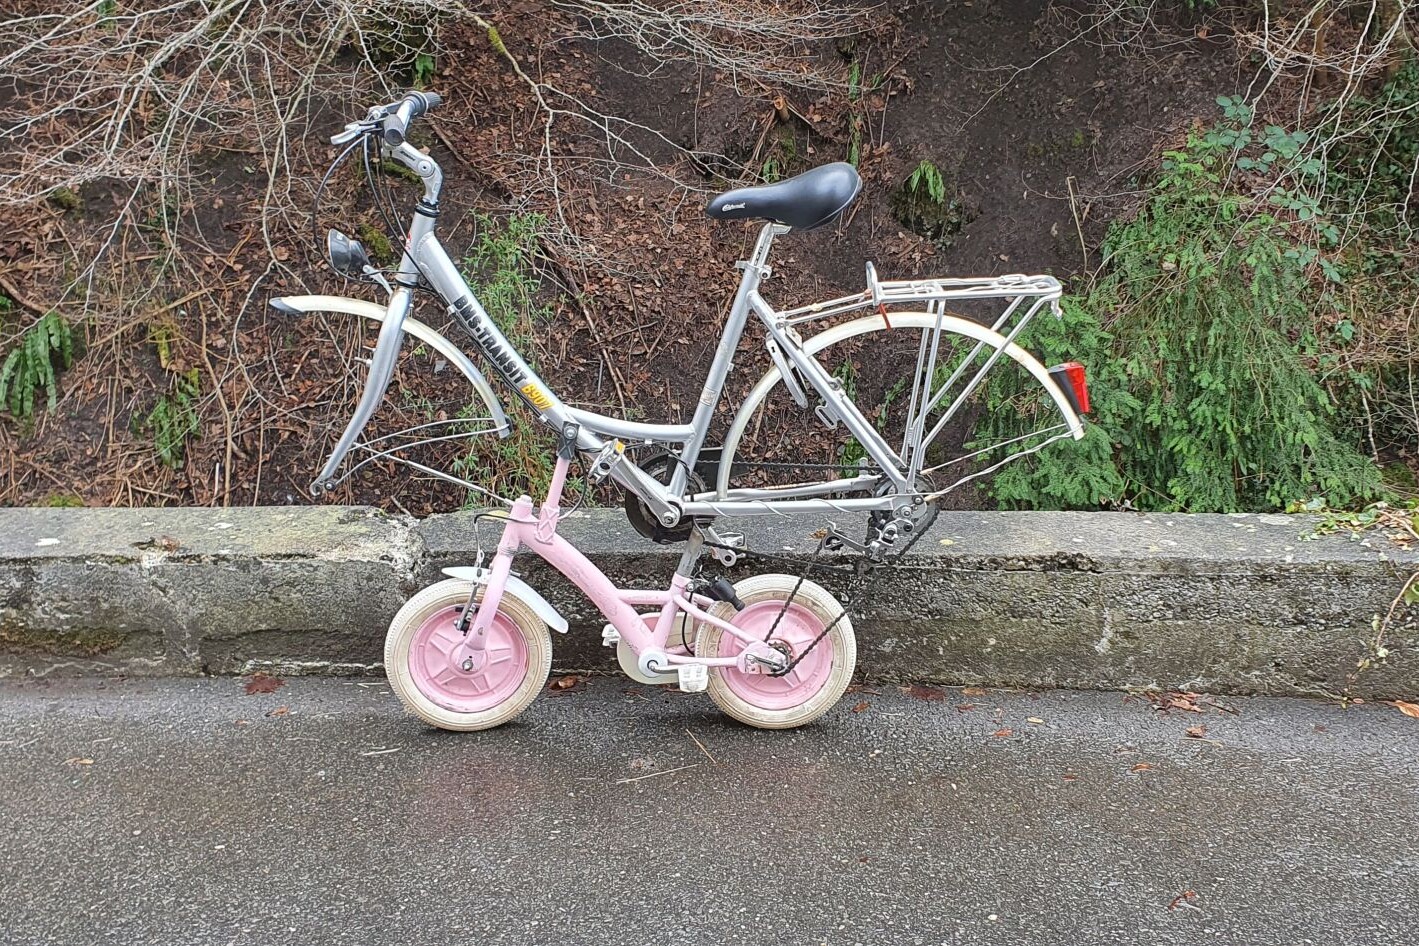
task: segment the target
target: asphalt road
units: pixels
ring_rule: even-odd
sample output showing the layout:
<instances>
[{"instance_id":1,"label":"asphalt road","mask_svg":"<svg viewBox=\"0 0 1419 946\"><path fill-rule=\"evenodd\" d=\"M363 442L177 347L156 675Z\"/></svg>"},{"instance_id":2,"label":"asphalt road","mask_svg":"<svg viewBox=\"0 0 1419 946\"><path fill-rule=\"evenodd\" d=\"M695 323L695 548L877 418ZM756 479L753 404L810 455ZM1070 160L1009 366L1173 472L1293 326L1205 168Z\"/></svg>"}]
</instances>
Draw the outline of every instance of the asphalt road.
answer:
<instances>
[{"instance_id":1,"label":"asphalt road","mask_svg":"<svg viewBox=\"0 0 1419 946\"><path fill-rule=\"evenodd\" d=\"M585 690L548 695L511 727L471 736L436 732L401 714L386 687L373 681L295 679L270 695L246 695L239 680L0 684L0 943L25 944L828 944L1411 944L1419 942L1419 723L1389 706L1258 699L1163 713L1142 699L1095 693L945 693L854 692L821 723L796 733L759 733L720 718L707 701L598 677Z\"/></svg>"}]
</instances>

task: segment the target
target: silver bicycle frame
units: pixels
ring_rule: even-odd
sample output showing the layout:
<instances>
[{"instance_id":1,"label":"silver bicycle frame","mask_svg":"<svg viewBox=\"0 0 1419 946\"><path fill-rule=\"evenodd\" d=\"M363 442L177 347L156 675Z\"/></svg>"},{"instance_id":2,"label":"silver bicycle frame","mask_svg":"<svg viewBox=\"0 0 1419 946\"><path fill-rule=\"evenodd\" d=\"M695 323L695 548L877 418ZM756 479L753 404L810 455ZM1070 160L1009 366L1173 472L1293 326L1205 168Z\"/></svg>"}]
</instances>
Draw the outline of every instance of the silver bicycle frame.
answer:
<instances>
[{"instance_id":1,"label":"silver bicycle frame","mask_svg":"<svg viewBox=\"0 0 1419 946\"><path fill-rule=\"evenodd\" d=\"M690 424L651 424L628 421L569 407L527 363L490 318L434 233L443 174L435 161L406 143L393 147L383 146L384 154L414 171L424 183L424 195L415 211L364 393L350 422L316 483L332 485L334 472L382 400L393 371L404 319L410 308L413 290L422 278L447 304L449 314L465 329L496 372L544 423L579 451L594 456L593 469L635 494L668 526L685 517L847 512L891 510L913 502L911 486L921 459L915 454L907 465L843 391L843 385L806 351L793 325L815 316L802 309L779 314L759 294L760 283L772 273L767 258L775 238L791 229L771 222L763 225L749 260L738 263L743 274ZM750 313L764 325L776 360L785 357L795 376L808 384L823 402L817 409L824 421L842 423L881 472L799 485L698 493L684 501L689 474L700 456ZM622 453L624 446L651 442L680 446L669 484L661 484ZM861 294L810 308L845 311L869 301ZM885 479L892 488L886 494L830 499L829 494L877 491ZM1000 354L996 351L968 389L967 396ZM913 390L914 401L930 392ZM919 429L914 436L918 448L923 438ZM884 284L900 294L901 284Z\"/></svg>"}]
</instances>

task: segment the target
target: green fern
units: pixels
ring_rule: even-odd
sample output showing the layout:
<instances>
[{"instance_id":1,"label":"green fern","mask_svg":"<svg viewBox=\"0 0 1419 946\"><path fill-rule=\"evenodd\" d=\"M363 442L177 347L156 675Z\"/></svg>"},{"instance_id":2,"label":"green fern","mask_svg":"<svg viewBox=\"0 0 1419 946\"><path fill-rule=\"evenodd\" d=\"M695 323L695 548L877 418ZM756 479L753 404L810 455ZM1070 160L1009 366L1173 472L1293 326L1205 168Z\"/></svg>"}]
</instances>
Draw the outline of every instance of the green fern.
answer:
<instances>
[{"instance_id":1,"label":"green fern","mask_svg":"<svg viewBox=\"0 0 1419 946\"><path fill-rule=\"evenodd\" d=\"M184 464L188 440L199 432L198 402L200 395L200 378L198 369L194 368L175 377L172 392L161 397L146 417L143 426L151 435L156 453L163 464L175 470Z\"/></svg>"},{"instance_id":2,"label":"green fern","mask_svg":"<svg viewBox=\"0 0 1419 946\"><path fill-rule=\"evenodd\" d=\"M29 421L35 414L38 395L43 391L49 410L54 410L57 404L58 372L67 369L73 361L74 340L72 328L58 313L51 311L43 316L20 336L19 342L0 365L0 404L7 406L11 414L21 421Z\"/></svg>"},{"instance_id":3,"label":"green fern","mask_svg":"<svg viewBox=\"0 0 1419 946\"><path fill-rule=\"evenodd\" d=\"M1089 365L1094 427L1082 444L1063 444L1001 470L990 487L995 497L1007 507L1092 507L1104 502L1157 510L1223 511L1283 509L1294 500L1319 495L1338 507L1381 495L1379 471L1357 448L1356 439L1316 376L1313 308L1320 292L1308 269L1316 255L1302 251L1319 221L1298 213L1282 217L1277 202L1235 193L1227 183L1231 163L1250 142L1245 129L1232 123L1191 138L1184 149L1166 154L1159 176L1137 218L1114 227L1105 243L1106 273L1087 295L1065 301L1063 321L1036 319L1025 340L1048 363L1074 358ZM1034 430L1039 423L1015 409L1017 391L1008 384L995 390L975 437L982 445Z\"/></svg>"},{"instance_id":4,"label":"green fern","mask_svg":"<svg viewBox=\"0 0 1419 946\"><path fill-rule=\"evenodd\" d=\"M908 177L907 188L914 196L923 196L933 204L940 205L945 202L947 190L944 178L939 168L929 160L923 159Z\"/></svg>"}]
</instances>

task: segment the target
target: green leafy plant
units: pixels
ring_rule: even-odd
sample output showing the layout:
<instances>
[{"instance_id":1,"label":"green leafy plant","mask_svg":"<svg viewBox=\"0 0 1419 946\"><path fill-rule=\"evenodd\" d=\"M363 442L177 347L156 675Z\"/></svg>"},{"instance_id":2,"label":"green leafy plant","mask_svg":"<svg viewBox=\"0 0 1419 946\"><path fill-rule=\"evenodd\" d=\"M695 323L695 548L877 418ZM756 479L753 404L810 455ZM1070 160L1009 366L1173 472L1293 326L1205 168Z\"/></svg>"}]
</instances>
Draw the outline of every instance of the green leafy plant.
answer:
<instances>
[{"instance_id":1,"label":"green leafy plant","mask_svg":"<svg viewBox=\"0 0 1419 946\"><path fill-rule=\"evenodd\" d=\"M928 159L922 159L890 197L890 203L894 216L904 227L944 247L950 245L954 237L973 216L971 212L955 193L955 187L938 165Z\"/></svg>"},{"instance_id":2,"label":"green leafy plant","mask_svg":"<svg viewBox=\"0 0 1419 946\"><path fill-rule=\"evenodd\" d=\"M937 205L945 204L947 190L945 181L939 167L927 159L923 159L908 177L906 187L910 193Z\"/></svg>"},{"instance_id":3,"label":"green leafy plant","mask_svg":"<svg viewBox=\"0 0 1419 946\"><path fill-rule=\"evenodd\" d=\"M175 376L171 392L163 395L144 419L142 426L151 436L156 453L163 464L174 469L180 468L184 463L188 440L198 433L200 425L197 409L200 396L200 376L197 368Z\"/></svg>"},{"instance_id":4,"label":"green leafy plant","mask_svg":"<svg viewBox=\"0 0 1419 946\"><path fill-rule=\"evenodd\" d=\"M1270 129L1256 140L1238 103L1226 100L1222 125L1191 137L1183 149L1167 153L1146 202L1134 219L1115 225L1105 243L1106 272L1087 294L1066 301L1062 322L1040 317L1027 332L1026 343L1049 363L1073 358L1089 365L1094 427L1082 444L1056 447L1002 469L990 489L1005 506L1090 507L1103 503L1161 510L1223 511L1280 509L1299 497L1324 496L1335 505L1351 505L1383 494L1378 468L1357 449L1357 438L1319 378L1315 327L1318 293L1312 242L1325 221L1270 199L1232 188L1229 177L1239 155L1289 148L1299 140ZM1015 408L1018 392L1004 378L976 432L978 441L988 444L1038 428L1038 422Z\"/></svg>"},{"instance_id":5,"label":"green leafy plant","mask_svg":"<svg viewBox=\"0 0 1419 946\"><path fill-rule=\"evenodd\" d=\"M867 99L868 94L880 90L885 83L886 77L883 73L865 74L861 60L854 59L850 64L847 77L848 87L846 117L848 140L847 161L855 167L861 163L866 145L871 144L867 133L874 106Z\"/></svg>"},{"instance_id":6,"label":"green leafy plant","mask_svg":"<svg viewBox=\"0 0 1419 946\"><path fill-rule=\"evenodd\" d=\"M0 404L7 406L12 415L22 421L29 421L34 416L39 395L43 392L50 410L54 410L57 404L58 372L67 369L72 363L74 351L74 333L68 322L56 312L51 311L43 316L22 333L16 345L0 364ZM9 300L5 299L4 310L9 308Z\"/></svg>"},{"instance_id":7,"label":"green leafy plant","mask_svg":"<svg viewBox=\"0 0 1419 946\"><path fill-rule=\"evenodd\" d=\"M412 80L415 87L419 89L426 89L433 79L436 71L436 59L431 53L421 52L415 55L412 65Z\"/></svg>"}]
</instances>

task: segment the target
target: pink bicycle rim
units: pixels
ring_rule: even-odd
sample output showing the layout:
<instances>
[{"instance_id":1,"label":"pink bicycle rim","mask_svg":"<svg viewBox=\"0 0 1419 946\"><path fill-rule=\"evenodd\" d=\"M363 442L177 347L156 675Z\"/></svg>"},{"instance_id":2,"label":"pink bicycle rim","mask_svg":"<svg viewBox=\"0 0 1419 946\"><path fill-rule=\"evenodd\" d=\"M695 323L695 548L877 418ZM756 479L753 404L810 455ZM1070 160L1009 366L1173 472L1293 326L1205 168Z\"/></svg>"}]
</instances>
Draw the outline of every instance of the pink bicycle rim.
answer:
<instances>
[{"instance_id":1,"label":"pink bicycle rim","mask_svg":"<svg viewBox=\"0 0 1419 946\"><path fill-rule=\"evenodd\" d=\"M754 706L766 710L783 710L801 706L819 692L828 681L833 665L831 632L805 655L788 675L779 677L727 669L722 672L721 680L737 697ZM801 655L822 631L825 624L813 612L797 603L792 603L779 621L769 641L787 644L793 658ZM774 624L783 608L782 600L767 600L751 604L734 616L732 623L762 640ZM745 647L740 640L726 632L721 632L719 656L735 656Z\"/></svg>"},{"instance_id":2,"label":"pink bicycle rim","mask_svg":"<svg viewBox=\"0 0 1419 946\"><path fill-rule=\"evenodd\" d=\"M460 713L476 713L493 709L513 696L525 680L529 665L529 655L525 639L514 623L501 612L495 615L488 630L484 660L471 671L462 670L459 654L465 639L456 626L459 610L451 606L435 613L425 620L414 635L409 652L409 667L414 684L422 695L441 708Z\"/></svg>"}]
</instances>

